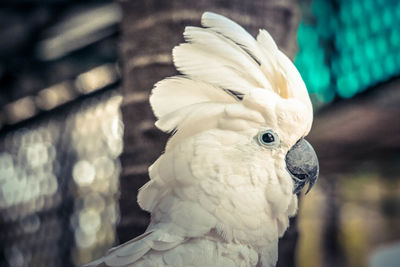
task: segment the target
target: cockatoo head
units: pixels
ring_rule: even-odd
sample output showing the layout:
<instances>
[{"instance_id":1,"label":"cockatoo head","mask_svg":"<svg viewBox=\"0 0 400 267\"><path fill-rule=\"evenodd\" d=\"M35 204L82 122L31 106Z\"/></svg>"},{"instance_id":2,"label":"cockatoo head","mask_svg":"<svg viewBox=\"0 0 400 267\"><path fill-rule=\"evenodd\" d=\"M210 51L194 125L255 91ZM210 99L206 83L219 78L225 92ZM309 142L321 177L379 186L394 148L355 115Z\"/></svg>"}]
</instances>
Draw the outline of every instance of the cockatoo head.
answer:
<instances>
[{"instance_id":1,"label":"cockatoo head","mask_svg":"<svg viewBox=\"0 0 400 267\"><path fill-rule=\"evenodd\" d=\"M258 169L260 173L275 177L269 182L281 185L284 191L298 192L309 182L308 192L314 184L318 176L318 160L312 147L304 138L310 130L313 118L312 107L304 82L294 65L277 47L271 36L263 29L255 39L240 26L227 18L207 11L202 18L204 28L186 27L184 37L187 42L174 48L173 55L175 65L182 75L166 79L156 84L150 99L154 112L158 119L156 124L162 131L174 133L167 146L167 151L188 139L201 135L218 140L213 149L203 149L201 153L209 153L208 158L218 158L221 165L232 165L232 170L238 166ZM235 151L240 151L239 155L233 155ZM242 169L239 173L247 172Z\"/></svg>"}]
</instances>

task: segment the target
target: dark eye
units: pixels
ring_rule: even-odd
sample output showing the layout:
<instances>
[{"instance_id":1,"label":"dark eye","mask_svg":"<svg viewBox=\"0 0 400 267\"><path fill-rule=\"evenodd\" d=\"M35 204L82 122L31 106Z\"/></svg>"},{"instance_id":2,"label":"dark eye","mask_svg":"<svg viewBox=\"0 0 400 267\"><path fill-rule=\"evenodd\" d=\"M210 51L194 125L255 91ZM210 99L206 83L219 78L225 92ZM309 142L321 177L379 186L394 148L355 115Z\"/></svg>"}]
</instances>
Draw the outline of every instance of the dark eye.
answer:
<instances>
[{"instance_id":1,"label":"dark eye","mask_svg":"<svg viewBox=\"0 0 400 267\"><path fill-rule=\"evenodd\" d=\"M280 141L278 136L274 131L270 130L263 130L258 133L258 140L261 145L268 147L277 147L280 145Z\"/></svg>"},{"instance_id":2,"label":"dark eye","mask_svg":"<svg viewBox=\"0 0 400 267\"><path fill-rule=\"evenodd\" d=\"M273 135L269 132L262 134L261 138L262 138L263 143L271 143L275 141L275 139Z\"/></svg>"}]
</instances>

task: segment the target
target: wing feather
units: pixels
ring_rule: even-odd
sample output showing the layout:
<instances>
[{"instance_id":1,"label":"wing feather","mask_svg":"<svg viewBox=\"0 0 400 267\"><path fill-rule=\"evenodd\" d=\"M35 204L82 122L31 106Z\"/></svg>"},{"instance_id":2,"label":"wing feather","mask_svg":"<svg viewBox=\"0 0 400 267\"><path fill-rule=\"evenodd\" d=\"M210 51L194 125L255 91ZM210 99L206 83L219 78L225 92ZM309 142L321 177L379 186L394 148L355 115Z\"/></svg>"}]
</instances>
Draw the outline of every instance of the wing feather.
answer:
<instances>
[{"instance_id":1,"label":"wing feather","mask_svg":"<svg viewBox=\"0 0 400 267\"><path fill-rule=\"evenodd\" d=\"M145 255L151 252L151 250L158 251L162 251L169 250L175 247L184 242L186 238L168 233L163 231L164 230L157 229L153 230L150 230L139 236L115 248L109 250L106 256L98 260L88 264L83 267L98 267L102 266L107 267L126 267L131 266L141 259Z\"/></svg>"}]
</instances>

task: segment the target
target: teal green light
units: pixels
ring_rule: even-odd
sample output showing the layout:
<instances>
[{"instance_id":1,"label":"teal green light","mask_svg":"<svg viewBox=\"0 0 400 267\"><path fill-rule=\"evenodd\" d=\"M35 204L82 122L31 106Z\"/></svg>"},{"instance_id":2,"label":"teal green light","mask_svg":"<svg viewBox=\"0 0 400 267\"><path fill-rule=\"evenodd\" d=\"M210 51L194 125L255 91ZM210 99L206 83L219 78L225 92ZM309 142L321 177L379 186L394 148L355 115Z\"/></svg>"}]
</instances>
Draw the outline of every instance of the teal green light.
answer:
<instances>
[{"instance_id":1,"label":"teal green light","mask_svg":"<svg viewBox=\"0 0 400 267\"><path fill-rule=\"evenodd\" d=\"M396 63L395 59L393 55L390 55L386 57L384 63L384 68L385 72L389 73L390 74L394 74L396 70Z\"/></svg>"},{"instance_id":2,"label":"teal green light","mask_svg":"<svg viewBox=\"0 0 400 267\"><path fill-rule=\"evenodd\" d=\"M336 73L340 71L340 61L336 59L334 59L331 63L331 71L334 73Z\"/></svg>"},{"instance_id":3,"label":"teal green light","mask_svg":"<svg viewBox=\"0 0 400 267\"><path fill-rule=\"evenodd\" d=\"M346 31L345 34L346 42L348 46L353 47L357 44L357 39L354 31Z\"/></svg>"},{"instance_id":4,"label":"teal green light","mask_svg":"<svg viewBox=\"0 0 400 267\"><path fill-rule=\"evenodd\" d=\"M360 83L362 87L367 87L371 82L371 75L370 75L368 67L364 66L359 70Z\"/></svg>"},{"instance_id":5,"label":"teal green light","mask_svg":"<svg viewBox=\"0 0 400 267\"><path fill-rule=\"evenodd\" d=\"M398 46L399 46L400 42L400 32L396 30L392 30L389 37L389 41L391 45L395 47Z\"/></svg>"},{"instance_id":6,"label":"teal green light","mask_svg":"<svg viewBox=\"0 0 400 267\"><path fill-rule=\"evenodd\" d=\"M340 96L344 98L350 98L354 96L357 91L358 86L358 82L353 73L349 75L341 77L337 80L337 91Z\"/></svg>"},{"instance_id":7,"label":"teal green light","mask_svg":"<svg viewBox=\"0 0 400 267\"><path fill-rule=\"evenodd\" d=\"M341 71L345 73L351 72L353 69L353 65L350 57L343 57L341 60Z\"/></svg>"},{"instance_id":8,"label":"teal green light","mask_svg":"<svg viewBox=\"0 0 400 267\"><path fill-rule=\"evenodd\" d=\"M356 29L356 31L360 37L360 39L363 39L368 38L369 33L369 29L367 23L364 23L357 28L359 29Z\"/></svg>"},{"instance_id":9,"label":"teal green light","mask_svg":"<svg viewBox=\"0 0 400 267\"><path fill-rule=\"evenodd\" d=\"M319 71L314 72L310 78L309 76L309 84L311 88L313 88L314 93L315 92L319 92L323 91L329 86L330 80L330 74L329 69L322 65L319 70Z\"/></svg>"},{"instance_id":10,"label":"teal green light","mask_svg":"<svg viewBox=\"0 0 400 267\"><path fill-rule=\"evenodd\" d=\"M387 43L384 37L383 36L379 37L376 41L376 47L377 53L381 54L382 55L386 53L387 53L387 49L388 49Z\"/></svg>"},{"instance_id":11,"label":"teal green light","mask_svg":"<svg viewBox=\"0 0 400 267\"><path fill-rule=\"evenodd\" d=\"M300 47L301 46L305 44L317 44L318 42L318 36L317 36L314 28L309 25L305 24L301 22L298 28L298 36L299 36L303 37L298 39Z\"/></svg>"},{"instance_id":12,"label":"teal green light","mask_svg":"<svg viewBox=\"0 0 400 267\"><path fill-rule=\"evenodd\" d=\"M328 87L323 91L322 91L317 94L316 95L318 100L324 103L328 103L334 100L335 96L335 90L332 88Z\"/></svg>"},{"instance_id":13,"label":"teal green light","mask_svg":"<svg viewBox=\"0 0 400 267\"><path fill-rule=\"evenodd\" d=\"M392 11L388 8L387 7L384 11L382 18L383 16L383 23L385 27L389 27L394 23L394 19Z\"/></svg>"},{"instance_id":14,"label":"teal green light","mask_svg":"<svg viewBox=\"0 0 400 267\"><path fill-rule=\"evenodd\" d=\"M313 3L312 7L312 11L314 14L317 13L327 15L331 12L332 7L330 2L325 0L314 0Z\"/></svg>"},{"instance_id":15,"label":"teal green light","mask_svg":"<svg viewBox=\"0 0 400 267\"><path fill-rule=\"evenodd\" d=\"M355 66L359 67L362 66L365 60L364 56L363 55L362 50L358 49L355 51L354 52L352 56L352 60Z\"/></svg>"},{"instance_id":16,"label":"teal green light","mask_svg":"<svg viewBox=\"0 0 400 267\"><path fill-rule=\"evenodd\" d=\"M353 2L351 6L351 12L353 17L357 18L361 16L362 14L362 8L361 3L354 1Z\"/></svg>"},{"instance_id":17,"label":"teal green light","mask_svg":"<svg viewBox=\"0 0 400 267\"><path fill-rule=\"evenodd\" d=\"M367 60L372 61L374 59L375 55L375 50L373 42L367 42L364 47L365 55Z\"/></svg>"},{"instance_id":18,"label":"teal green light","mask_svg":"<svg viewBox=\"0 0 400 267\"><path fill-rule=\"evenodd\" d=\"M371 14L374 10L374 5L375 5L373 0L365 0L364 2L363 0L364 7L367 12L371 12Z\"/></svg>"},{"instance_id":19,"label":"teal green light","mask_svg":"<svg viewBox=\"0 0 400 267\"><path fill-rule=\"evenodd\" d=\"M369 21L371 29L373 32L377 32L380 28L381 27L381 23L378 16L372 16Z\"/></svg>"},{"instance_id":20,"label":"teal green light","mask_svg":"<svg viewBox=\"0 0 400 267\"><path fill-rule=\"evenodd\" d=\"M331 18L328 20L329 26L332 31L332 32L336 32L337 31L339 27L339 23L337 18L333 17L334 18Z\"/></svg>"},{"instance_id":21,"label":"teal green light","mask_svg":"<svg viewBox=\"0 0 400 267\"><path fill-rule=\"evenodd\" d=\"M394 14L395 14L395 17L399 18L400 16L400 4L397 3Z\"/></svg>"},{"instance_id":22,"label":"teal green light","mask_svg":"<svg viewBox=\"0 0 400 267\"><path fill-rule=\"evenodd\" d=\"M308 90L314 94L319 101L326 102L332 101L337 95L343 98L350 98L379 82L385 81L396 75L400 75L400 26L400 0L342 0L334 1L335 7L330 0L314 0L312 7L314 18L308 21L308 24L302 23L299 28L298 36L300 52L296 57L295 63L299 70L307 86Z\"/></svg>"},{"instance_id":23,"label":"teal green light","mask_svg":"<svg viewBox=\"0 0 400 267\"><path fill-rule=\"evenodd\" d=\"M396 73L400 73L400 53L395 53L397 54L392 54L393 57L395 57L396 67Z\"/></svg>"},{"instance_id":24,"label":"teal green light","mask_svg":"<svg viewBox=\"0 0 400 267\"><path fill-rule=\"evenodd\" d=\"M352 23L352 18L349 13L347 9L341 9L339 13L339 17L342 22L346 25L351 25Z\"/></svg>"},{"instance_id":25,"label":"teal green light","mask_svg":"<svg viewBox=\"0 0 400 267\"><path fill-rule=\"evenodd\" d=\"M374 81L374 82L378 82L379 80L383 75L384 74L382 66L377 61L375 64L371 64L371 75Z\"/></svg>"}]
</instances>

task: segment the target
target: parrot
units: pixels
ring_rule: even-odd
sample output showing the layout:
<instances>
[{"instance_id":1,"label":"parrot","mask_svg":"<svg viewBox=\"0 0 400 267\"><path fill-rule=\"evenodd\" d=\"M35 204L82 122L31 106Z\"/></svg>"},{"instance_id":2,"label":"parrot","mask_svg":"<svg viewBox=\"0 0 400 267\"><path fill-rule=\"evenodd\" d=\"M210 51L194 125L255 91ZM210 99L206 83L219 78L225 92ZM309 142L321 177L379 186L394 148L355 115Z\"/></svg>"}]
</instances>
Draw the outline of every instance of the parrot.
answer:
<instances>
[{"instance_id":1,"label":"parrot","mask_svg":"<svg viewBox=\"0 0 400 267\"><path fill-rule=\"evenodd\" d=\"M206 12L201 16L201 27L187 26L183 33L185 42L175 47L172 52L174 65L180 74L158 81L152 90L149 100L157 120L155 124L160 130L171 134L163 153L149 168L150 180L139 190L137 198L139 206L152 215L147 229L143 234L121 245L109 250L105 256L84 266L89 267L142 267L169 266L174 267L221 266L258 266L271 267L276 266L278 255L278 243L289 225L289 218L297 214L299 193L308 182L308 193L318 178L319 166L315 150L305 139L311 128L313 117L312 105L305 84L293 63L277 46L270 34L262 28L255 38L234 21L216 13Z\"/></svg>"}]
</instances>

